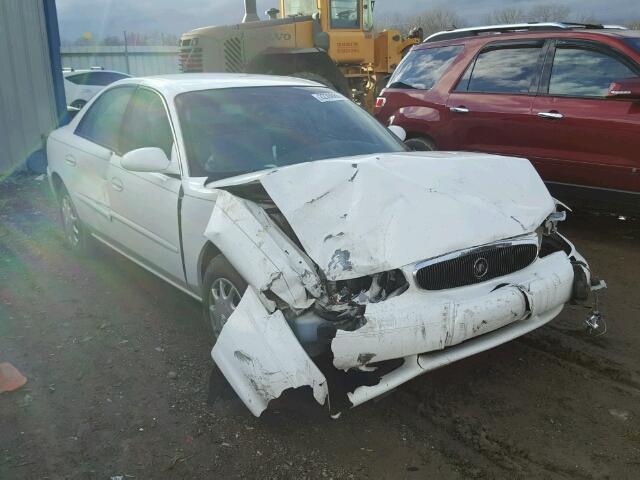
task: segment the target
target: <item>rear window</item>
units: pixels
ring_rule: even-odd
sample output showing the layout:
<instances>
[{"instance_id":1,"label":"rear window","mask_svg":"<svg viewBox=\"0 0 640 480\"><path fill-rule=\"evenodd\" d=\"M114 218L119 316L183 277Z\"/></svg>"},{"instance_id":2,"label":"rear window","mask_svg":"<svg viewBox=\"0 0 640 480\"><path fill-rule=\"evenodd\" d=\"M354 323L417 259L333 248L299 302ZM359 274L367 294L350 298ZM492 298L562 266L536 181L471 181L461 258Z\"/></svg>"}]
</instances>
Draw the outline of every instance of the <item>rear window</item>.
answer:
<instances>
[{"instance_id":1,"label":"rear window","mask_svg":"<svg viewBox=\"0 0 640 480\"><path fill-rule=\"evenodd\" d=\"M93 86L105 86L122 79L130 77L129 75L113 72L86 72L68 76L65 78L69 81L75 84Z\"/></svg>"},{"instance_id":2,"label":"rear window","mask_svg":"<svg viewBox=\"0 0 640 480\"><path fill-rule=\"evenodd\" d=\"M446 47L412 50L402 61L391 78L388 84L388 88L407 88L427 90L432 88L443 75L464 47L460 46L449 46Z\"/></svg>"},{"instance_id":3,"label":"rear window","mask_svg":"<svg viewBox=\"0 0 640 480\"><path fill-rule=\"evenodd\" d=\"M630 38L625 40L628 45L629 45L638 52L640 53L640 37L638 38Z\"/></svg>"}]
</instances>

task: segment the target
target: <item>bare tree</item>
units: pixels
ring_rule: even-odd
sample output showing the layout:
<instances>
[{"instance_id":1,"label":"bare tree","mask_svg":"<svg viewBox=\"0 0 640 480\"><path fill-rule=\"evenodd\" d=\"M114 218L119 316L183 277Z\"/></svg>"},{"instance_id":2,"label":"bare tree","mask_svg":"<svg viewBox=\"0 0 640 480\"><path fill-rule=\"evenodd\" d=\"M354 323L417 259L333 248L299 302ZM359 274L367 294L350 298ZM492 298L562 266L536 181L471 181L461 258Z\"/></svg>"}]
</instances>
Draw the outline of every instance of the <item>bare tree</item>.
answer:
<instances>
[{"instance_id":1,"label":"bare tree","mask_svg":"<svg viewBox=\"0 0 640 480\"><path fill-rule=\"evenodd\" d=\"M426 11L412 19L413 26L422 28L425 36L426 37L432 34L440 31L453 29L462 27L466 25L464 19L451 9L442 7L438 7Z\"/></svg>"},{"instance_id":2,"label":"bare tree","mask_svg":"<svg viewBox=\"0 0 640 480\"><path fill-rule=\"evenodd\" d=\"M402 16L398 13L377 19L376 24L377 30L390 29L395 29L405 33L415 27L422 28L425 37L429 35L440 31L463 27L466 23L463 18L456 13L452 9L441 7L437 7L425 11L419 15L415 16Z\"/></svg>"},{"instance_id":3,"label":"bare tree","mask_svg":"<svg viewBox=\"0 0 640 480\"><path fill-rule=\"evenodd\" d=\"M589 12L583 12L573 16L573 20L580 23L589 24L597 24L599 23L597 18L593 13Z\"/></svg>"},{"instance_id":4,"label":"bare tree","mask_svg":"<svg viewBox=\"0 0 640 480\"><path fill-rule=\"evenodd\" d=\"M531 22L550 22L552 21L559 22L568 20L571 13L571 7L551 4L541 4L533 7L527 12L527 20Z\"/></svg>"},{"instance_id":5,"label":"bare tree","mask_svg":"<svg viewBox=\"0 0 640 480\"><path fill-rule=\"evenodd\" d=\"M637 20L629 22L626 24L627 28L634 30L640 30L640 19Z\"/></svg>"},{"instance_id":6,"label":"bare tree","mask_svg":"<svg viewBox=\"0 0 640 480\"><path fill-rule=\"evenodd\" d=\"M492 24L509 24L522 22L526 20L527 16L526 12L520 8L510 7L499 9L487 15L485 19L487 23Z\"/></svg>"}]
</instances>

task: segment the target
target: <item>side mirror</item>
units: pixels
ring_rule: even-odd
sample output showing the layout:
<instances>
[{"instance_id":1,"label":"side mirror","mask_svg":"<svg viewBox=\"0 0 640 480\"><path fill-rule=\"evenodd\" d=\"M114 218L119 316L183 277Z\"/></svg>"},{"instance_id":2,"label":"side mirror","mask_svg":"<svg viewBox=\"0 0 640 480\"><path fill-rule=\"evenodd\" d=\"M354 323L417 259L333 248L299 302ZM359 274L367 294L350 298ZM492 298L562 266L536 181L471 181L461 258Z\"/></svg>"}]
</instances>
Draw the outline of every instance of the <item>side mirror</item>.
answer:
<instances>
[{"instance_id":1,"label":"side mirror","mask_svg":"<svg viewBox=\"0 0 640 480\"><path fill-rule=\"evenodd\" d=\"M407 136L407 134L405 130L400 126L395 125L391 125L387 127L401 142L404 142Z\"/></svg>"},{"instance_id":2,"label":"side mirror","mask_svg":"<svg viewBox=\"0 0 640 480\"><path fill-rule=\"evenodd\" d=\"M610 86L607 96L609 98L616 98L625 99L640 100L640 77L636 77L613 82Z\"/></svg>"},{"instance_id":3,"label":"side mirror","mask_svg":"<svg viewBox=\"0 0 640 480\"><path fill-rule=\"evenodd\" d=\"M146 147L133 150L125 154L121 160L121 166L127 170L137 172L170 173L176 173L168 170L170 170L171 162L163 150L155 147Z\"/></svg>"}]
</instances>

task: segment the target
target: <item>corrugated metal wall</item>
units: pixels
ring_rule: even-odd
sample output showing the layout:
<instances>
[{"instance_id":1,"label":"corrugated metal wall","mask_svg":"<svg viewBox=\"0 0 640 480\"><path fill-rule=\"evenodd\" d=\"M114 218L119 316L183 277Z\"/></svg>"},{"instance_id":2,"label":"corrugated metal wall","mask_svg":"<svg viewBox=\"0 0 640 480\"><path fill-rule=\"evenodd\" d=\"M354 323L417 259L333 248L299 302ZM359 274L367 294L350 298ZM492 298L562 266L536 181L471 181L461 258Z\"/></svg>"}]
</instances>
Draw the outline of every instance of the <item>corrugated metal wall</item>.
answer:
<instances>
[{"instance_id":1,"label":"corrugated metal wall","mask_svg":"<svg viewBox=\"0 0 640 480\"><path fill-rule=\"evenodd\" d=\"M108 69L129 73L134 76L142 76L175 73L179 73L179 48L168 46L144 46L128 47L126 53L124 46L70 46L61 48L62 66L77 69L86 69L94 66L98 66Z\"/></svg>"},{"instance_id":2,"label":"corrugated metal wall","mask_svg":"<svg viewBox=\"0 0 640 480\"><path fill-rule=\"evenodd\" d=\"M0 175L5 174L24 164L29 155L42 147L42 137L50 132L57 124L57 118L43 3L43 0L0 0Z\"/></svg>"}]
</instances>

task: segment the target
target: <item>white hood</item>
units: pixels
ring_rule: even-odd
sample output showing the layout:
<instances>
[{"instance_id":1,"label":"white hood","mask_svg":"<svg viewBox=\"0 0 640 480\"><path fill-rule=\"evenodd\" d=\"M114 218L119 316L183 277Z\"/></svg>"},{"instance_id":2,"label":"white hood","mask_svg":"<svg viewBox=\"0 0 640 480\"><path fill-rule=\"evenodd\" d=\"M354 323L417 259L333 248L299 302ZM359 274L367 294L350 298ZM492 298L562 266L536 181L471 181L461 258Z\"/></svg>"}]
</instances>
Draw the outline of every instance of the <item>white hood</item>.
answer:
<instances>
[{"instance_id":1,"label":"white hood","mask_svg":"<svg viewBox=\"0 0 640 480\"><path fill-rule=\"evenodd\" d=\"M533 232L555 208L555 203L539 176L528 160L483 154L440 152L418 152L351 157L300 164L271 171L257 178L280 210L289 222L309 257L321 268L329 280L341 280L374 274L457 250L480 245Z\"/></svg>"}]
</instances>

